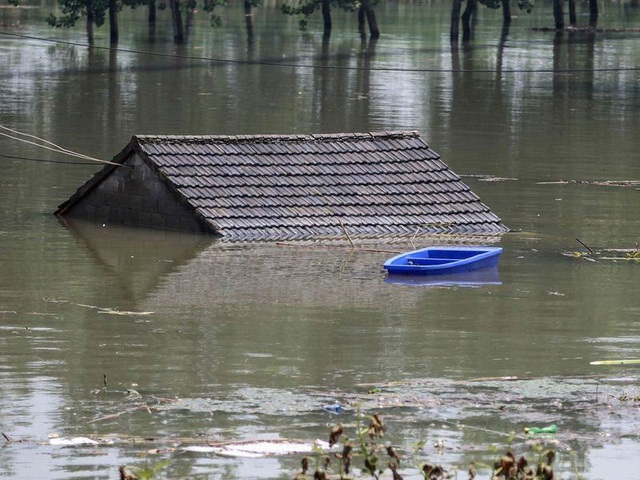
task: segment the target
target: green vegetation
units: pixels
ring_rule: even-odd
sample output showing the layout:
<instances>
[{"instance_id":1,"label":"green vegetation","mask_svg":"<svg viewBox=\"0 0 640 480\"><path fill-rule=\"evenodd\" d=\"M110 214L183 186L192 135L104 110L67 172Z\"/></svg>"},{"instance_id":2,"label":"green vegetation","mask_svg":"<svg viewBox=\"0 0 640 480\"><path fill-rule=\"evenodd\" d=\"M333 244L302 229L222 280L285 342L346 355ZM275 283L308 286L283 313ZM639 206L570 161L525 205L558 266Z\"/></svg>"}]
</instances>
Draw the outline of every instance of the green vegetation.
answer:
<instances>
[{"instance_id":1,"label":"green vegetation","mask_svg":"<svg viewBox=\"0 0 640 480\"><path fill-rule=\"evenodd\" d=\"M79 21L84 19L89 43L93 44L94 39L93 28L101 26L108 22L110 30L110 41L112 45L117 44L119 39L118 14L124 8L148 7L149 36L155 35L157 16L157 11L168 10L171 14L170 20L172 24L175 44L186 42L189 20L197 9L210 13L210 24L215 27L222 25L222 18L218 13L219 9L228 5L228 0L58 0L59 13L49 13L46 20L51 26L67 28L75 26ZM283 14L299 17L300 29L307 30L311 16L318 12L322 13L324 37L328 37L332 29L332 10L336 9L357 14L357 28L360 35L365 35L368 26L369 36L374 39L382 35L374 12L378 0L286 0L280 7ZM453 43L458 42L460 21L463 29L462 40L468 43L473 37L473 32L476 27L477 11L480 5L490 9L502 9L503 17L503 38L507 35L512 20L511 5L513 2L520 10L531 14L536 0L453 0L451 14L450 37ZM261 6L263 0L243 0L245 22L248 36L251 37L253 32L252 11ZM564 0L552 0L554 27L558 32L564 30ZM596 30L598 15L597 0L589 0L589 23L587 29ZM575 0L568 0L570 30L578 29ZM21 0L7 0L9 4L18 5Z\"/></svg>"},{"instance_id":2,"label":"green vegetation","mask_svg":"<svg viewBox=\"0 0 640 480\"><path fill-rule=\"evenodd\" d=\"M157 473L158 474L169 465L170 461L166 460L153 465L146 465L142 467L123 465L119 469L120 480L151 480L156 478Z\"/></svg>"},{"instance_id":3,"label":"green vegetation","mask_svg":"<svg viewBox=\"0 0 640 480\"><path fill-rule=\"evenodd\" d=\"M360 6L358 0L303 0L295 5L286 3L282 4L281 9L284 14L291 15L298 15L303 17L299 22L301 30L307 30L308 18L318 10L322 11L325 22L325 29L331 29L331 23L330 8L335 7L350 12L357 11Z\"/></svg>"},{"instance_id":4,"label":"green vegetation","mask_svg":"<svg viewBox=\"0 0 640 480\"><path fill-rule=\"evenodd\" d=\"M376 0L301 0L295 5L284 3L281 8L283 14L301 16L299 23L301 30L306 30L308 25L308 18L318 10L322 11L324 31L325 37L330 34L332 27L331 8L337 8L349 12L358 12L358 31L363 35L365 31L365 22L368 23L370 32L372 38L378 38L380 34L373 7L376 2Z\"/></svg>"},{"instance_id":5,"label":"green vegetation","mask_svg":"<svg viewBox=\"0 0 640 480\"><path fill-rule=\"evenodd\" d=\"M331 428L329 442L329 446L335 446L342 438L343 452L330 455L320 449L316 449L314 473L310 473L310 458L304 457L301 462L301 471L296 475L295 480L304 480L312 478L316 480L327 480L336 476L343 480L358 478L351 467L355 452L363 475L377 479L388 470L391 474L393 480L403 480L400 470L401 462L408 463L399 453L394 446L381 444L386 428L381 417L377 414L364 416L358 412L355 438L351 439L344 434L343 426L339 424ZM475 480L478 474L476 466L490 471L490 480L552 480L554 476L553 464L555 459L555 451L545 448L541 442L537 442L532 445L529 459L522 455L518 458L511 447L491 466L477 464L472 461L467 470L468 480ZM442 480L452 478L461 478L457 469L447 470L441 466L424 461L420 454L426 443L422 441L415 446L412 459L415 466L404 466L405 469L417 469L424 480ZM337 467L332 472L331 464L336 459ZM438 449L444 449L444 444L438 443ZM368 424L363 424L366 419Z\"/></svg>"},{"instance_id":6,"label":"green vegetation","mask_svg":"<svg viewBox=\"0 0 640 480\"><path fill-rule=\"evenodd\" d=\"M580 243L587 251L570 251L562 252L562 255L569 257L578 259L582 262L583 261L596 262L600 261L625 262L640 263L640 247L636 241L634 248L618 248L596 249L592 248L576 237L576 241Z\"/></svg>"}]
</instances>

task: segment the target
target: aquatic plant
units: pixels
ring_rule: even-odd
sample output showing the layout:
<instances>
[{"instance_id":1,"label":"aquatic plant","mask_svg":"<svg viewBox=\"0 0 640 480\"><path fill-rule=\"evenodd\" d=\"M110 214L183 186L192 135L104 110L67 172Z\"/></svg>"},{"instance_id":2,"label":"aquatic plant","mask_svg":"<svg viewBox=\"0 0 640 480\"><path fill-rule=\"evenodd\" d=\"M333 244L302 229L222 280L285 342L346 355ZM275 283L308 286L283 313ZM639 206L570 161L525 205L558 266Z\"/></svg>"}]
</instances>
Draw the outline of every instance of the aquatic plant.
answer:
<instances>
[{"instance_id":1,"label":"aquatic plant","mask_svg":"<svg viewBox=\"0 0 640 480\"><path fill-rule=\"evenodd\" d=\"M512 450L508 450L507 453L495 462L492 476L492 480L554 480L554 474L551 465L555 457L555 452L551 450L547 450L542 454L540 454L537 467L535 471L529 464L529 460L522 456L517 460Z\"/></svg>"},{"instance_id":2,"label":"aquatic plant","mask_svg":"<svg viewBox=\"0 0 640 480\"><path fill-rule=\"evenodd\" d=\"M380 416L376 414L368 416L369 420L369 424L366 428L362 424L362 415L358 413L358 427L359 449L364 458L364 466L366 471L374 478L378 478L378 473L382 473L383 469L378 472L378 464L379 458L377 455L378 446L376 441L384 436L385 426Z\"/></svg>"},{"instance_id":3,"label":"aquatic plant","mask_svg":"<svg viewBox=\"0 0 640 480\"><path fill-rule=\"evenodd\" d=\"M579 259L580 262L585 261L596 262L600 260L617 262L625 260L640 263L640 245L636 242L634 248L610 248L595 250L591 248L579 239L575 239L588 251L570 251L562 252L562 255Z\"/></svg>"},{"instance_id":4,"label":"aquatic plant","mask_svg":"<svg viewBox=\"0 0 640 480\"><path fill-rule=\"evenodd\" d=\"M155 478L158 473L169 465L169 460L165 460L153 465L146 465L142 467L123 465L119 468L120 480L151 480Z\"/></svg>"},{"instance_id":5,"label":"aquatic plant","mask_svg":"<svg viewBox=\"0 0 640 480\"><path fill-rule=\"evenodd\" d=\"M343 426L339 424L331 428L329 442L333 448L343 438L343 450L332 455L338 460L337 472L341 480L357 478L352 475L351 464L355 452L363 464L362 473L377 480L388 468L393 480L404 480L399 470L403 457L392 444L380 445L380 441L384 436L386 426L379 414L361 415L358 411L358 421L356 427L357 438L353 441L345 436ZM545 449L541 442L536 442L531 448L535 461L522 455L518 459L511 447L491 466L471 462L467 471L469 480L475 480L477 475L476 465L491 469L490 480L554 480L554 471L552 465L555 459L555 450ZM459 477L457 469L447 470L442 466L420 461L419 456L425 445L425 441L419 441L415 446L413 454L414 459L418 459L417 468L424 480L442 480ZM331 457L319 448L316 455L316 468L312 476L313 480L328 480ZM301 472L296 475L295 480L306 480L309 469L309 457L303 457ZM436 448L444 448L444 442L437 442ZM386 453L388 458L385 462L380 457ZM574 473L581 478L574 464ZM354 452L354 441L358 446ZM364 419L368 419L368 424L363 423Z\"/></svg>"},{"instance_id":6,"label":"aquatic plant","mask_svg":"<svg viewBox=\"0 0 640 480\"><path fill-rule=\"evenodd\" d=\"M640 247L636 241L635 248L635 250L631 252L627 252L626 255L626 259L631 260L640 261Z\"/></svg>"}]
</instances>

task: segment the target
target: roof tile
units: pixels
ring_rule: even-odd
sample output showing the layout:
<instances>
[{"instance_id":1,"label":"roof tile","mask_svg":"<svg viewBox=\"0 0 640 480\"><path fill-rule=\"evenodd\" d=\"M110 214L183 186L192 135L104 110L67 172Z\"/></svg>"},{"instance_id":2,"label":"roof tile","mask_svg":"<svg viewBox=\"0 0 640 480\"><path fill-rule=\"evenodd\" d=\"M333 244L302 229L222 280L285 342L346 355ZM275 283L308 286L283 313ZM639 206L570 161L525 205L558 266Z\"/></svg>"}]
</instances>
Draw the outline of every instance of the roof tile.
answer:
<instances>
[{"instance_id":1,"label":"roof tile","mask_svg":"<svg viewBox=\"0 0 640 480\"><path fill-rule=\"evenodd\" d=\"M460 233L501 233L508 230L467 186L415 132L379 132L359 134L208 136L135 136L130 145L144 153L144 159L161 172L164 179L221 234L231 239L293 238L343 235L341 222L350 234L377 235L404 234L425 231Z\"/></svg>"}]
</instances>

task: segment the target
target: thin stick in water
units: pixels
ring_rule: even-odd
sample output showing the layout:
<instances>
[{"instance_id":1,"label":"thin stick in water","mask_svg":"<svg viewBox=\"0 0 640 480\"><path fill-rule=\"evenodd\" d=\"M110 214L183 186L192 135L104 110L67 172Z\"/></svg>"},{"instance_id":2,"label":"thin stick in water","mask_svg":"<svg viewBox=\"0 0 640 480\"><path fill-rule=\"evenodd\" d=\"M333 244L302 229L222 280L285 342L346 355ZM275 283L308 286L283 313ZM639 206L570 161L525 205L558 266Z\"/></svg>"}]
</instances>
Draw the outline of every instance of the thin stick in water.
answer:
<instances>
[{"instance_id":1,"label":"thin stick in water","mask_svg":"<svg viewBox=\"0 0 640 480\"><path fill-rule=\"evenodd\" d=\"M355 246L346 228L341 220L339 220L341 226L344 233L352 248L353 249L355 249Z\"/></svg>"},{"instance_id":2,"label":"thin stick in water","mask_svg":"<svg viewBox=\"0 0 640 480\"><path fill-rule=\"evenodd\" d=\"M576 237L575 239L583 246L592 254L596 253L587 245L586 244Z\"/></svg>"}]
</instances>

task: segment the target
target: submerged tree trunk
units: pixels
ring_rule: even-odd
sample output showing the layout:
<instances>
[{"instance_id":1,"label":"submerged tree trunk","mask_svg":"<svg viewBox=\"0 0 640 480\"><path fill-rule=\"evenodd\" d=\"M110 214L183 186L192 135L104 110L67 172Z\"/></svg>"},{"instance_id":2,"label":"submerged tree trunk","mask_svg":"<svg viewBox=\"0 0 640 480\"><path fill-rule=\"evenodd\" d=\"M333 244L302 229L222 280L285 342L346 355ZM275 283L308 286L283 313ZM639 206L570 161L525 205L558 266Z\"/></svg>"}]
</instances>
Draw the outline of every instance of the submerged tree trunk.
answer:
<instances>
[{"instance_id":1,"label":"submerged tree trunk","mask_svg":"<svg viewBox=\"0 0 640 480\"><path fill-rule=\"evenodd\" d=\"M250 0L244 0L244 7L245 23L247 34L248 39L251 41L253 37L253 25L252 8L253 6Z\"/></svg>"},{"instance_id":2,"label":"submerged tree trunk","mask_svg":"<svg viewBox=\"0 0 640 480\"><path fill-rule=\"evenodd\" d=\"M496 75L497 85L499 85L502 78L502 71L504 60L504 53L509 34L510 25L506 23L503 23L500 40L498 47L497 55L496 68Z\"/></svg>"},{"instance_id":3,"label":"submerged tree trunk","mask_svg":"<svg viewBox=\"0 0 640 480\"><path fill-rule=\"evenodd\" d=\"M450 34L450 38L451 42L458 42L459 34L459 23L462 1L463 0L453 0L452 9L451 19Z\"/></svg>"},{"instance_id":4,"label":"submerged tree trunk","mask_svg":"<svg viewBox=\"0 0 640 480\"><path fill-rule=\"evenodd\" d=\"M184 43L185 39L183 22L182 21L182 15L180 7L179 0L170 0L170 7L172 16L172 20L174 36L174 43Z\"/></svg>"},{"instance_id":5,"label":"submerged tree trunk","mask_svg":"<svg viewBox=\"0 0 640 480\"><path fill-rule=\"evenodd\" d=\"M510 0L502 0L503 20L503 30L506 26L507 30L511 23L511 15Z\"/></svg>"},{"instance_id":6,"label":"submerged tree trunk","mask_svg":"<svg viewBox=\"0 0 640 480\"><path fill-rule=\"evenodd\" d=\"M87 40L89 45L94 45L94 27L95 19L93 11L90 5L87 5L86 12L86 24Z\"/></svg>"},{"instance_id":7,"label":"submerged tree trunk","mask_svg":"<svg viewBox=\"0 0 640 480\"><path fill-rule=\"evenodd\" d=\"M461 17L462 18L463 32L463 41L469 41L472 37L472 18L477 11L477 0L467 0L467 4L463 13Z\"/></svg>"},{"instance_id":8,"label":"submerged tree trunk","mask_svg":"<svg viewBox=\"0 0 640 480\"><path fill-rule=\"evenodd\" d=\"M194 20L194 9L190 7L189 7L185 14L185 20L184 25L185 23L184 36L185 42L188 40L190 33L193 28Z\"/></svg>"},{"instance_id":9,"label":"submerged tree trunk","mask_svg":"<svg viewBox=\"0 0 640 480\"><path fill-rule=\"evenodd\" d=\"M575 27L577 26L576 0L568 0L569 10L569 22L570 26Z\"/></svg>"},{"instance_id":10,"label":"submerged tree trunk","mask_svg":"<svg viewBox=\"0 0 640 480\"><path fill-rule=\"evenodd\" d=\"M380 32L378 26L376 17L373 8L371 0L362 0L362 7L364 8L364 12L369 28L370 36L372 39L376 39L380 37Z\"/></svg>"},{"instance_id":11,"label":"submerged tree trunk","mask_svg":"<svg viewBox=\"0 0 640 480\"><path fill-rule=\"evenodd\" d=\"M117 45L119 40L119 31L117 13L118 8L117 4L117 0L109 0L109 14L110 36L110 45Z\"/></svg>"},{"instance_id":12,"label":"submerged tree trunk","mask_svg":"<svg viewBox=\"0 0 640 480\"><path fill-rule=\"evenodd\" d=\"M595 29L597 27L599 11L598 10L598 5L597 0L589 0L589 11L590 9L589 25L590 27Z\"/></svg>"},{"instance_id":13,"label":"submerged tree trunk","mask_svg":"<svg viewBox=\"0 0 640 480\"><path fill-rule=\"evenodd\" d=\"M331 7L331 0L322 0L322 8L321 6L323 20L324 32L324 37L330 36L332 28Z\"/></svg>"},{"instance_id":14,"label":"submerged tree trunk","mask_svg":"<svg viewBox=\"0 0 640 480\"><path fill-rule=\"evenodd\" d=\"M363 8L362 4L358 10L358 32L362 35L364 35L366 30L366 21L364 7Z\"/></svg>"},{"instance_id":15,"label":"submerged tree trunk","mask_svg":"<svg viewBox=\"0 0 640 480\"><path fill-rule=\"evenodd\" d=\"M155 38L156 26L157 13L157 9L156 0L148 0L148 27L149 35L152 39Z\"/></svg>"},{"instance_id":16,"label":"submerged tree trunk","mask_svg":"<svg viewBox=\"0 0 640 480\"><path fill-rule=\"evenodd\" d=\"M554 21L556 30L564 30L564 19L563 0L554 0L553 7Z\"/></svg>"}]
</instances>

